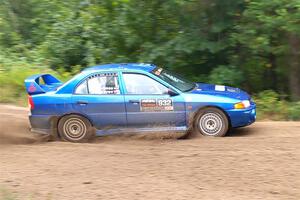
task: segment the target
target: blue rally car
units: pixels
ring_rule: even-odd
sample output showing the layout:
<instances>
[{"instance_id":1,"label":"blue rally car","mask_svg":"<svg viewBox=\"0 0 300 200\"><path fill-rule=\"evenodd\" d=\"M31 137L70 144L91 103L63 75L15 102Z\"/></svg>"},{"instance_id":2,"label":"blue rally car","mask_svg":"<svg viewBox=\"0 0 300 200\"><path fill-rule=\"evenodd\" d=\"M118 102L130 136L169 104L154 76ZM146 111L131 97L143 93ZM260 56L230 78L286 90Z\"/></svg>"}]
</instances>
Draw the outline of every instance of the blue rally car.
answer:
<instances>
[{"instance_id":1,"label":"blue rally car","mask_svg":"<svg viewBox=\"0 0 300 200\"><path fill-rule=\"evenodd\" d=\"M185 131L187 137L190 132L197 133L207 136L225 136L230 128L246 126L254 122L256 118L256 106L247 93L239 89L225 86L190 82L174 73L151 64L129 63L125 64L108 64L87 68L64 84L50 74L33 75L25 80L25 84L29 97L30 113L29 118L32 131L56 136L71 142L82 142L87 141L95 136L105 135L117 133L139 133L161 131Z\"/></svg>"}]
</instances>

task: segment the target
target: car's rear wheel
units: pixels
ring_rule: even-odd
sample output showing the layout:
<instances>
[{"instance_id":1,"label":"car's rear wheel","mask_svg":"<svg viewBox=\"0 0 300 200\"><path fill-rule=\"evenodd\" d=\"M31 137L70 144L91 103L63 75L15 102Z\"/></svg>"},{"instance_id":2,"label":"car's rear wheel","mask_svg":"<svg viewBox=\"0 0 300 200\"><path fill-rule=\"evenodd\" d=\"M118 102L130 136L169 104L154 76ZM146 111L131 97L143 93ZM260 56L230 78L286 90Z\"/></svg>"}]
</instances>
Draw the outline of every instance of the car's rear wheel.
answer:
<instances>
[{"instance_id":1,"label":"car's rear wheel","mask_svg":"<svg viewBox=\"0 0 300 200\"><path fill-rule=\"evenodd\" d=\"M194 131L195 131L205 136L209 136L220 137L225 136L228 131L229 127L229 122L227 117L223 111L217 108L212 107L208 107L203 109L198 112L194 120Z\"/></svg>"},{"instance_id":2,"label":"car's rear wheel","mask_svg":"<svg viewBox=\"0 0 300 200\"><path fill-rule=\"evenodd\" d=\"M67 115L60 119L58 125L58 129L60 137L65 141L74 142L78 143L81 142L86 142L90 140L94 137L94 132L92 128L91 123L85 118L81 116L77 115Z\"/></svg>"}]
</instances>

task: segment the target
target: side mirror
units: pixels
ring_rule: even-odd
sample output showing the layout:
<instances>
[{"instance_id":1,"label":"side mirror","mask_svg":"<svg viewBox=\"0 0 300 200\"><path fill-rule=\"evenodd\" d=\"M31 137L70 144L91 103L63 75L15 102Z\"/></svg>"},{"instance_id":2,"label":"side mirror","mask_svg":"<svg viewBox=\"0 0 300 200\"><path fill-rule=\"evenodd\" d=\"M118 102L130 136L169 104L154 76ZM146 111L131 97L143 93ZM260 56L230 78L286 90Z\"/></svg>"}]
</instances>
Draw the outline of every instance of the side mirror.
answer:
<instances>
[{"instance_id":1,"label":"side mirror","mask_svg":"<svg viewBox=\"0 0 300 200\"><path fill-rule=\"evenodd\" d=\"M168 89L167 93L169 94L167 95L174 96L180 95L178 93L170 89Z\"/></svg>"}]
</instances>

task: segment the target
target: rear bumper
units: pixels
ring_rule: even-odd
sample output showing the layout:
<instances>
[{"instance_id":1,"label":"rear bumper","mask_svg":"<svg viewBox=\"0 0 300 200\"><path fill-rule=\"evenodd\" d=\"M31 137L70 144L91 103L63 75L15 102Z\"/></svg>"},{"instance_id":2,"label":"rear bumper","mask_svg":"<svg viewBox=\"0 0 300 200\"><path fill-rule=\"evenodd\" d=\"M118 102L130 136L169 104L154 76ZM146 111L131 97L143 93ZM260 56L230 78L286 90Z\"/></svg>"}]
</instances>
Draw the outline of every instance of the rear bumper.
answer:
<instances>
[{"instance_id":1,"label":"rear bumper","mask_svg":"<svg viewBox=\"0 0 300 200\"><path fill-rule=\"evenodd\" d=\"M231 122L231 126L234 128L246 126L251 124L255 122L256 118L256 106L257 105L253 104L247 109L234 109L227 111L228 116L229 115Z\"/></svg>"},{"instance_id":2,"label":"rear bumper","mask_svg":"<svg viewBox=\"0 0 300 200\"><path fill-rule=\"evenodd\" d=\"M31 125L30 130L35 133L50 135L56 135L57 133L57 121L58 117L57 116L39 115L29 115L30 127Z\"/></svg>"}]
</instances>

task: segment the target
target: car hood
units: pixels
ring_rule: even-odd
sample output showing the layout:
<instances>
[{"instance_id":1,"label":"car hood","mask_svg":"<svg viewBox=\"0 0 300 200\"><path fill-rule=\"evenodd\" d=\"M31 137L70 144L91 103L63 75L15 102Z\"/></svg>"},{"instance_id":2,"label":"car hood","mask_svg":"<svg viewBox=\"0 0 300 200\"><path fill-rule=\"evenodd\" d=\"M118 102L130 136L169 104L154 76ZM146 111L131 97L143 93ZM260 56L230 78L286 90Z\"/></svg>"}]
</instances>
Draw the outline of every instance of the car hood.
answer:
<instances>
[{"instance_id":1,"label":"car hood","mask_svg":"<svg viewBox=\"0 0 300 200\"><path fill-rule=\"evenodd\" d=\"M206 94L210 95L223 96L236 99L243 100L250 100L251 96L244 91L238 88L231 87L222 85L217 85L201 83L196 83L197 86L196 86L194 90L191 91L191 93L198 94Z\"/></svg>"}]
</instances>

